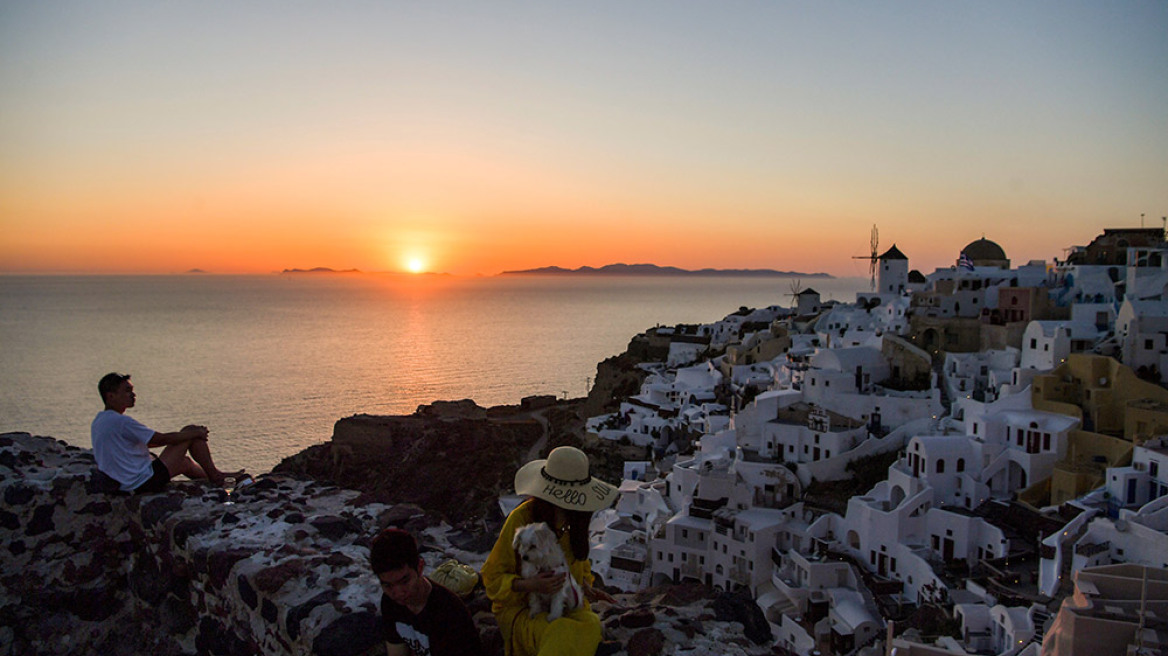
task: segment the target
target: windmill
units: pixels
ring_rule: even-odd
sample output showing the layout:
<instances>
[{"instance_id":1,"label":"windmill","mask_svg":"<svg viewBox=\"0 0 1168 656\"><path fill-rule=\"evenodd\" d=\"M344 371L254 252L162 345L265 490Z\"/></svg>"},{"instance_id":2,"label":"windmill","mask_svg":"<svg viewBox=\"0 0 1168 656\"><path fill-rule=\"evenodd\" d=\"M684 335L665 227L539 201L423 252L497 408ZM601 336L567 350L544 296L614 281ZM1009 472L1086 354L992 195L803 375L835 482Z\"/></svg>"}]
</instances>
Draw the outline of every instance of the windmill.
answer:
<instances>
[{"instance_id":1,"label":"windmill","mask_svg":"<svg viewBox=\"0 0 1168 656\"><path fill-rule=\"evenodd\" d=\"M878 242L879 244L878 231L875 223L872 228L870 242L870 255L864 256L853 256L853 259L870 260L870 266L871 288L874 292L876 285L876 274L879 257L878 254Z\"/></svg>"},{"instance_id":2,"label":"windmill","mask_svg":"<svg viewBox=\"0 0 1168 656\"><path fill-rule=\"evenodd\" d=\"M790 293L786 294L791 298L791 305L792 309L796 308L798 299L798 297L802 291L801 280L795 279L790 282Z\"/></svg>"}]
</instances>

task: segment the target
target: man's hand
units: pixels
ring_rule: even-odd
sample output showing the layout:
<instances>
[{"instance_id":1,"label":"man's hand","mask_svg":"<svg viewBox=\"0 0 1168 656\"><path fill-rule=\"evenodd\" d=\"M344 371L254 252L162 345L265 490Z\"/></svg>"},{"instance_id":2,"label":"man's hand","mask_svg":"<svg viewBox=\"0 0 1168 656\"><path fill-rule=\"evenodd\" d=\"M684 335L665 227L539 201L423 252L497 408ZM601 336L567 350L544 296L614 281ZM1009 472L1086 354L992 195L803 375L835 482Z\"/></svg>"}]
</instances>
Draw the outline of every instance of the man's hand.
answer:
<instances>
[{"instance_id":1,"label":"man's hand","mask_svg":"<svg viewBox=\"0 0 1168 656\"><path fill-rule=\"evenodd\" d=\"M182 428L180 432L186 437L190 439L197 439L203 441L207 441L209 436L209 430L207 427L199 425L187 425Z\"/></svg>"}]
</instances>

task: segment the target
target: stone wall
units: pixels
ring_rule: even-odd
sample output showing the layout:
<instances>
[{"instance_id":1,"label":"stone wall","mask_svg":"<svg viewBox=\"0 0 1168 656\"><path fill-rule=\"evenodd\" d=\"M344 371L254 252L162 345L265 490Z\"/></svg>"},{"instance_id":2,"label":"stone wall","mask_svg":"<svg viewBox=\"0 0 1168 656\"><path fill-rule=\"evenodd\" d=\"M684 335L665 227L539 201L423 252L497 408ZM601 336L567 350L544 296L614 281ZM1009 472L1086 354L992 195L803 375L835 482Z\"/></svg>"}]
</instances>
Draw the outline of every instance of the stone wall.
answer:
<instances>
[{"instance_id":1,"label":"stone wall","mask_svg":"<svg viewBox=\"0 0 1168 656\"><path fill-rule=\"evenodd\" d=\"M289 477L269 475L234 495L235 505L225 505L223 491L198 482L173 483L165 493L135 497L97 492L90 481L94 461L88 451L22 432L0 436L0 654L316 654L334 656L365 654L371 647L383 650L376 605L380 592L367 567L368 537L382 526L418 513L380 504L351 505L357 493Z\"/></svg>"},{"instance_id":2,"label":"stone wall","mask_svg":"<svg viewBox=\"0 0 1168 656\"><path fill-rule=\"evenodd\" d=\"M0 436L0 656L25 655L274 655L365 656L385 653L379 621L380 590L368 567L368 539L384 526L400 526L418 535L428 571L448 557L480 567L494 536L453 529L412 504L365 503L370 496L290 475L270 474L233 495L235 505L226 505L223 491L197 482L174 482L164 493L135 497L101 492L90 482L94 464L91 453L49 438L11 432ZM655 656L683 652L691 656L753 656L771 653L772 640L761 610L747 597L690 584L617 595L617 603L598 602L594 607L603 620L605 641L598 653L607 656ZM502 656L501 639L481 586L466 600L489 653Z\"/></svg>"}]
</instances>

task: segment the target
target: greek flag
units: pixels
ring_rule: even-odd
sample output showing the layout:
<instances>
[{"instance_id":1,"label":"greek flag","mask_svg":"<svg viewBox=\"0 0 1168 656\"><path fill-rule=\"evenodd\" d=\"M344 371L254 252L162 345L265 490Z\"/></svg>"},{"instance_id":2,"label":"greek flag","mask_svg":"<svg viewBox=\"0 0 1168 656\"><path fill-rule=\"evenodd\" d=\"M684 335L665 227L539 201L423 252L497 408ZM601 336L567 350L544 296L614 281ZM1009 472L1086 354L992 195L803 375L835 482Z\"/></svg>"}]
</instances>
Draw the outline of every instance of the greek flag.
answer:
<instances>
[{"instance_id":1,"label":"greek flag","mask_svg":"<svg viewBox=\"0 0 1168 656\"><path fill-rule=\"evenodd\" d=\"M972 271L974 270L974 265L972 261L964 251L960 255L958 262L958 266L961 268Z\"/></svg>"}]
</instances>

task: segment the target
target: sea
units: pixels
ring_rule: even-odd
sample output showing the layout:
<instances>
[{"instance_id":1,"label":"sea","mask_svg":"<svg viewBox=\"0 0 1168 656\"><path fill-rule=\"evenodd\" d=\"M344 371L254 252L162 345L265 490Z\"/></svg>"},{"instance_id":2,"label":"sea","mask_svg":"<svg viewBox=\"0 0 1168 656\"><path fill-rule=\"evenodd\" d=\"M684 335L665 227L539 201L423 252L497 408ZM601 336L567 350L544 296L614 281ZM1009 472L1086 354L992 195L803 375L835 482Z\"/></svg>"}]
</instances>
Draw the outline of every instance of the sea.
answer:
<instances>
[{"instance_id":1,"label":"sea","mask_svg":"<svg viewBox=\"0 0 1168 656\"><path fill-rule=\"evenodd\" d=\"M855 278L701 277L518 276L462 277L436 275L340 274L184 275L142 276L0 275L0 432L19 431L50 436L79 447L90 447L89 424L102 406L96 386L101 376L112 371L131 374L138 400L130 415L163 433L192 423L209 426L212 449L220 468L267 472L283 458L330 439L336 420L356 414L408 414L434 400L471 399L484 406L518 403L525 396L543 394L572 398L586 395L600 361L623 352L632 336L658 325L714 322L742 307L790 306L792 289L800 283L818 290L824 300L852 301L869 281Z\"/></svg>"}]
</instances>

